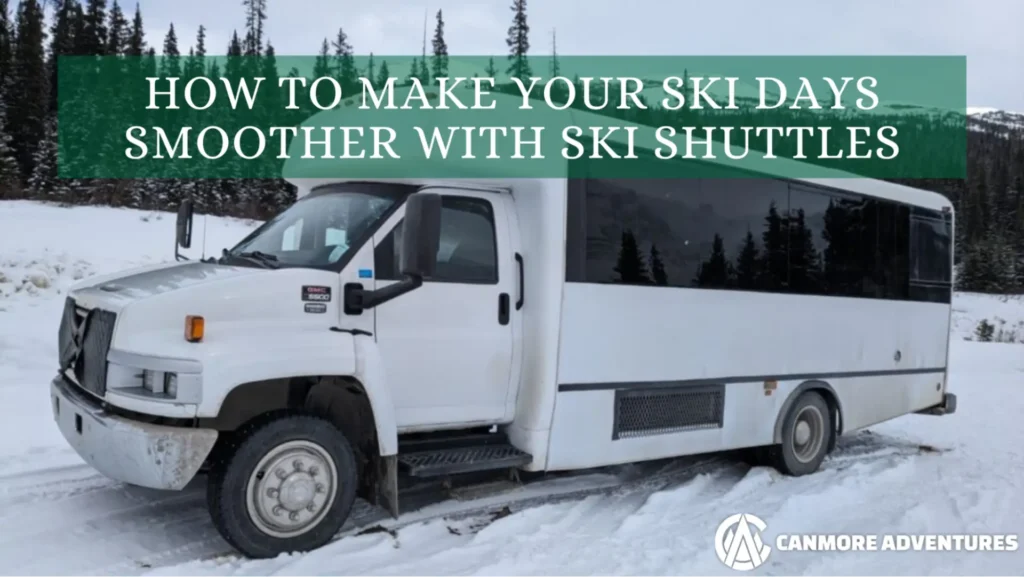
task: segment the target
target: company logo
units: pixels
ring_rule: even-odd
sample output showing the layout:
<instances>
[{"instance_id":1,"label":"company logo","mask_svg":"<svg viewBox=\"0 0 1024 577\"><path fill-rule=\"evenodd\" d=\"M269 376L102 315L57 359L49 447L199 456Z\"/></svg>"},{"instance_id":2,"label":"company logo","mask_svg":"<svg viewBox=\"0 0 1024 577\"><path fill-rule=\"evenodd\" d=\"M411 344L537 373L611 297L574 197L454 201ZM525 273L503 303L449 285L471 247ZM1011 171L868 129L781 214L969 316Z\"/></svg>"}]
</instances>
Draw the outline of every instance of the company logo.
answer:
<instances>
[{"instance_id":1,"label":"company logo","mask_svg":"<svg viewBox=\"0 0 1024 577\"><path fill-rule=\"evenodd\" d=\"M732 569L740 571L750 571L762 565L767 559L772 549L764 543L760 533L766 530L766 523L756 516L748 514L736 514L725 519L718 527L715 537L715 550L718 557L721 562Z\"/></svg>"}]
</instances>

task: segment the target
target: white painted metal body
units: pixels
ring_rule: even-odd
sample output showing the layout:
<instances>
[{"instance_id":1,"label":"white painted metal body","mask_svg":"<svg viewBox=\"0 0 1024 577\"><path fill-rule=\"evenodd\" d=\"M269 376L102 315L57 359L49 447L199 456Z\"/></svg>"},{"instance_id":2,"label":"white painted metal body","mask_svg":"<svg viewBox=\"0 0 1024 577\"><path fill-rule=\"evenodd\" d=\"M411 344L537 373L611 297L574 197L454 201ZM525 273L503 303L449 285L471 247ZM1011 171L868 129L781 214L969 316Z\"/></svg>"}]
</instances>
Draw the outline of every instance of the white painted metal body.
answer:
<instances>
[{"instance_id":1,"label":"white painted metal body","mask_svg":"<svg viewBox=\"0 0 1024 577\"><path fill-rule=\"evenodd\" d=\"M415 182L428 192L486 200L494 208L499 281L495 284L426 283L416 290L356 316L344 313L341 295L347 283L364 283L378 289L390 283L365 274L380 268L374 252L404 215L400 205L353 255L340 273L306 268L266 269L197 262L171 263L89 279L69 293L81 308L101 308L118 313L109 355L105 404L141 414L177 418L215 418L229 392L248 382L313 375L349 376L363 384L374 412L380 455L397 454L399 433L493 425L504 427L515 447L534 455L528 470L563 470L778 443L780 418L801 385L822 380L836 394L845 433L943 402L951 305L940 303L566 282L567 179L545 179L470 179ZM721 427L619 438L613 434L616 392L633 384L717 382L726 386ZM872 180L838 179L814 183L936 210L952 210L941 195ZM177 398L158 400L139 388L140 369L178 373ZM329 286L335 294L322 314L307 314L299 290L306 285ZM205 317L204 342L186 343L181 332L186 314ZM319 186L345 184L337 179L293 179L301 199ZM511 310L508 325L495 321L501 292L524 304ZM85 457L110 440L109 436L74 444ZM520 288L517 254L522 256L524 285ZM332 326L369 333L330 332ZM140 458L131 467L154 467ZM132 473L131 480L155 478Z\"/></svg>"}]
</instances>

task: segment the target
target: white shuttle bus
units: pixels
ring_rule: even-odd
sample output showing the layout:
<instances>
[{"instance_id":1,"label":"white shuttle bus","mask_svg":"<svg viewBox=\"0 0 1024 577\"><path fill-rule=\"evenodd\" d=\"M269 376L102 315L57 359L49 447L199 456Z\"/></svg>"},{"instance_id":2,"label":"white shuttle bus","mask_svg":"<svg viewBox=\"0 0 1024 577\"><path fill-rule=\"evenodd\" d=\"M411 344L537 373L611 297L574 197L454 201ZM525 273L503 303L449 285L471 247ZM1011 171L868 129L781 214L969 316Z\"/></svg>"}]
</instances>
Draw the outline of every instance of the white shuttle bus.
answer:
<instances>
[{"instance_id":1,"label":"white shuttle bus","mask_svg":"<svg viewBox=\"0 0 1024 577\"><path fill-rule=\"evenodd\" d=\"M67 441L91 466L114 480L155 489L182 490L202 468L209 471L208 500L212 520L225 539L242 554L257 558L320 547L340 530L358 494L398 515L398 476L441 477L489 470L564 471L750 447L786 475L815 472L840 435L911 413L942 415L956 411L956 396L946 391L951 299L953 209L942 195L870 179L786 179L767 174L739 178L609 179L588 176L587 165L566 161L573 178L364 181L294 178L299 200L217 258L169 263L88 279L70 291L59 331L59 373L50 386L55 419ZM188 201L179 213L178 245L190 247L192 210Z\"/></svg>"}]
</instances>

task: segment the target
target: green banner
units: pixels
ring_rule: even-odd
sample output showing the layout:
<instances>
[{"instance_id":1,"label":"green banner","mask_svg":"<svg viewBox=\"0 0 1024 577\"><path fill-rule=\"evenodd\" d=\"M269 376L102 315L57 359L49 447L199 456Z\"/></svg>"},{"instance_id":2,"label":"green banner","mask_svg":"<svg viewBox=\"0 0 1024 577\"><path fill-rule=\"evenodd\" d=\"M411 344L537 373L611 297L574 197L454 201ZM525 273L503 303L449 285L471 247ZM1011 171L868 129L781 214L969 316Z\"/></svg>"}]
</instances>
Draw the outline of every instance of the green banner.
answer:
<instances>
[{"instance_id":1,"label":"green banner","mask_svg":"<svg viewBox=\"0 0 1024 577\"><path fill-rule=\"evenodd\" d=\"M943 56L598 56L533 57L514 62L505 57L359 57L149 57L61 57L58 64L59 177L66 178L543 178L585 174L607 178L740 177L762 173L797 178L963 178L966 173L966 58Z\"/></svg>"}]
</instances>

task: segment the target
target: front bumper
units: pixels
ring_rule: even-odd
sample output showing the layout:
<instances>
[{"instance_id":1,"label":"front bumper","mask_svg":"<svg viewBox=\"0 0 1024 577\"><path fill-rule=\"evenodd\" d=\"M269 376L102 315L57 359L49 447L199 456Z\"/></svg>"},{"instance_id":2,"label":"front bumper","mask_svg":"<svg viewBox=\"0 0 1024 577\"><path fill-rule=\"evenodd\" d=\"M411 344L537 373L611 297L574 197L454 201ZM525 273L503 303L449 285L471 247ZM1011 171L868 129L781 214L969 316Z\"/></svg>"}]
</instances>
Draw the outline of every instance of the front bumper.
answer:
<instances>
[{"instance_id":1,"label":"front bumper","mask_svg":"<svg viewBox=\"0 0 1024 577\"><path fill-rule=\"evenodd\" d=\"M919 414L939 416L948 415L955 413L957 408L957 398L955 394L951 393L944 393L943 400L940 404L916 412Z\"/></svg>"},{"instance_id":2,"label":"front bumper","mask_svg":"<svg viewBox=\"0 0 1024 577\"><path fill-rule=\"evenodd\" d=\"M155 489L179 490L185 487L197 473L215 444L219 433L215 430L164 426L135 421L115 415L105 410L94 400L66 381L61 375L51 382L51 404L55 419L65 439L88 464L107 477L122 482Z\"/></svg>"}]
</instances>

